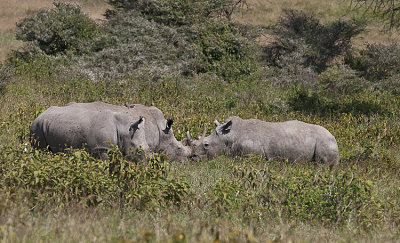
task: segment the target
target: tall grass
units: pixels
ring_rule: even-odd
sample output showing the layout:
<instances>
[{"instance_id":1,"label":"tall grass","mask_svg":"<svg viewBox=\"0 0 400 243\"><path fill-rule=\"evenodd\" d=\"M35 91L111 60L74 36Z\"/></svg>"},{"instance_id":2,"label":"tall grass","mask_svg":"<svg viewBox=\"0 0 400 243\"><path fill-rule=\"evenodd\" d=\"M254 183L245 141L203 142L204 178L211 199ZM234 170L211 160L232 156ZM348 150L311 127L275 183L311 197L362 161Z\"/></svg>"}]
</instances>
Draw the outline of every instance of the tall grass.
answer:
<instances>
[{"instance_id":1,"label":"tall grass","mask_svg":"<svg viewBox=\"0 0 400 243\"><path fill-rule=\"evenodd\" d=\"M8 85L7 94L2 97L2 125L1 146L3 168L9 167L10 163L16 163L15 179L20 179L23 184L13 184L22 194L14 194L14 206L1 204L5 230L2 234L3 239L29 241L52 240L69 241L68 234L77 231L76 241L148 240L163 241L183 238L188 241L232 240L243 241L273 240L338 241L349 239L360 241L369 239L365 234L373 235L372 241L397 239L399 218L399 152L400 122L397 115L375 114L371 115L342 113L321 116L316 114L290 111L275 103L290 93L256 81L247 81L229 85L199 77L193 80L166 81L145 86L133 80L123 86L112 86L101 82L93 85L91 80L65 83L49 79L34 80L29 79ZM261 157L234 159L219 157L211 161L193 162L186 164L170 164L170 176L187 178L188 194L182 198L180 205L163 206L152 210L135 209L132 204L127 204L121 220L118 200L103 198L99 206L86 208L80 199L75 203L66 201L61 209L59 203L41 204L22 193L29 183L35 183L35 177L30 177L32 181L24 179L17 173L26 173L30 163L59 163L53 167L44 166L39 170L54 168L54 173L67 173L60 171L62 160L76 161L77 157L73 154L60 157L48 154L35 158L34 152L22 153L24 143L28 142L29 126L34 117L50 105L62 105L72 101L86 102L99 99L116 104L122 104L127 101L143 103L154 102L166 115L176 118L175 133L180 140L188 128L192 134L200 134L204 122L207 126L207 134L214 129L211 121L216 118L221 120L231 115L237 115L247 118L255 117L270 121L280 121L295 119L325 126L337 139L341 158L340 165L332 171L327 167L310 163L302 164L289 164L283 161L268 163ZM379 103L388 109L395 109L399 105L394 97L379 98ZM62 190L55 190L52 198L67 198ZM59 183L71 183L70 179L57 176ZM47 201L46 194L38 194L37 199ZM7 152L9 146L14 146L15 152ZM51 184L44 184L49 190L53 190ZM81 171L87 174L86 167L81 167ZM136 87L134 93L129 87ZM154 185L146 190L154 190ZM93 180L97 187L101 185ZM2 170L3 179L6 171Z\"/></svg>"}]
</instances>

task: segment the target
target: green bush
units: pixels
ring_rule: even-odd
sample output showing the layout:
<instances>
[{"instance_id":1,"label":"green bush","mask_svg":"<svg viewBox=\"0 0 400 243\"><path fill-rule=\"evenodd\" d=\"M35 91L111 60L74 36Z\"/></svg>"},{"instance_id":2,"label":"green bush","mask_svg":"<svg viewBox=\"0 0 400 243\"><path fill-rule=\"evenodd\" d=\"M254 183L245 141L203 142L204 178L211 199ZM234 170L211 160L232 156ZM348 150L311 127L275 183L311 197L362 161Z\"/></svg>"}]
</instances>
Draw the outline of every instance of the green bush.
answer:
<instances>
[{"instance_id":1,"label":"green bush","mask_svg":"<svg viewBox=\"0 0 400 243\"><path fill-rule=\"evenodd\" d=\"M139 13L146 18L150 20L153 20L159 23L171 26L176 26L191 25L195 23L200 23L209 20L210 18L223 17L228 20L231 20L232 13L243 5L239 2L231 0L215 0L211 1L207 0L193 1L187 1L181 0L177 1L171 0L165 0L161 1L153 0L108 0L109 4L114 7L114 10L107 10L106 15L110 19L122 11L134 11Z\"/></svg>"},{"instance_id":2,"label":"green bush","mask_svg":"<svg viewBox=\"0 0 400 243\"><path fill-rule=\"evenodd\" d=\"M0 63L0 94L3 94L5 90L6 84L6 83L12 79L14 70L8 65L6 64Z\"/></svg>"},{"instance_id":3,"label":"green bush","mask_svg":"<svg viewBox=\"0 0 400 243\"><path fill-rule=\"evenodd\" d=\"M104 26L105 34L101 37L103 48L99 51L82 57L78 60L73 73L91 73L95 75L95 79L121 79L131 77L135 77L145 81L156 81L166 76L172 76L180 74L189 75L200 73L215 73L225 79L230 79L250 74L256 70L256 61L251 54L254 47L249 40L253 38L249 32L253 32L248 28L222 20L216 21L212 19L196 23L179 26L171 25L164 21L152 21L150 13L142 14L132 11L122 11L110 18ZM196 13L201 10L196 9L192 11ZM168 4L162 1L156 3ZM162 15L153 15L159 17Z\"/></svg>"},{"instance_id":4,"label":"green bush","mask_svg":"<svg viewBox=\"0 0 400 243\"><path fill-rule=\"evenodd\" d=\"M292 53L303 56L303 64L305 67L312 66L316 72L320 72L325 70L333 59L348 52L351 45L351 39L363 31L363 23L356 21L347 21L339 20L325 24L321 24L318 18L311 16L299 11L291 10L284 10L284 14L278 22L278 26L275 31L276 40L269 46L265 48L265 58L267 62L275 65L279 65L279 59L283 56Z\"/></svg>"},{"instance_id":5,"label":"green bush","mask_svg":"<svg viewBox=\"0 0 400 243\"><path fill-rule=\"evenodd\" d=\"M319 81L320 89L327 92L320 95L326 96L330 96L331 98L335 98L340 99L349 94L353 95L361 92L366 89L371 88L368 82L362 78L359 77L355 70L352 69L344 65L339 66L334 66L327 69L319 75Z\"/></svg>"},{"instance_id":6,"label":"green bush","mask_svg":"<svg viewBox=\"0 0 400 243\"><path fill-rule=\"evenodd\" d=\"M328 225L334 224L339 225L352 224L361 225L366 228L372 227L377 222L383 221L382 214L383 210L379 200L374 197L374 182L361 177L360 174L356 168L351 168L331 171L328 167L318 168L313 168L308 165L303 165L287 164L280 162L260 168L251 166L251 162L247 161L243 165L235 166L234 171L235 177L242 182L240 190L252 193L252 197L256 202L244 204L245 209L252 205L258 205L259 210L266 210L265 214L277 216L281 214L285 218L314 223L322 223Z\"/></svg>"},{"instance_id":7,"label":"green bush","mask_svg":"<svg viewBox=\"0 0 400 243\"><path fill-rule=\"evenodd\" d=\"M400 49L396 43L390 45L376 44L367 44L366 48L360 51L358 55L348 56L346 60L349 65L354 69L360 72L360 74L368 80L375 82L378 85L385 82L384 80L392 75L400 72Z\"/></svg>"},{"instance_id":8,"label":"green bush","mask_svg":"<svg viewBox=\"0 0 400 243\"><path fill-rule=\"evenodd\" d=\"M189 24L194 20L190 18L199 13L197 12L193 12L193 4L189 1L172 1L168 0L164 1L150 0L136 0L132 1L118 0L110 0L109 2L111 6L114 6L117 10L130 11L135 11L139 13L149 20L153 20L159 23L172 26L179 26ZM109 10L107 16L109 18L116 14L115 11Z\"/></svg>"},{"instance_id":9,"label":"green bush","mask_svg":"<svg viewBox=\"0 0 400 243\"><path fill-rule=\"evenodd\" d=\"M67 154L54 154L42 152L21 146L15 147L2 146L0 156L0 171L1 175L0 182L2 192L7 196L6 200L11 204L20 203L17 199L23 195L26 204L39 210L43 209L50 205L55 204L61 207L77 203L88 206L92 206L101 204L105 206L116 205L133 209L150 209L162 207L168 205L179 205L183 198L188 192L188 185L182 177L171 177L169 173L170 169L165 157L156 155L149 158L148 162L141 164L134 164L123 159L121 152L117 149L110 151L110 159L106 161L96 160L83 150L77 150ZM23 153L24 149L28 151Z\"/></svg>"},{"instance_id":10,"label":"green bush","mask_svg":"<svg viewBox=\"0 0 400 243\"><path fill-rule=\"evenodd\" d=\"M334 113L349 113L359 115L388 114L389 111L381 99L373 99L378 93L367 90L351 95L349 94L345 96L333 96L334 93L327 90L322 90L322 85L315 88L308 88L300 86L295 86L292 88L288 98L288 104L293 110L317 114L321 116L329 116Z\"/></svg>"},{"instance_id":11,"label":"green bush","mask_svg":"<svg viewBox=\"0 0 400 243\"><path fill-rule=\"evenodd\" d=\"M17 23L16 38L26 42L31 42L47 54L52 55L63 54L69 51L71 51L77 54L82 54L90 51L94 37L100 32L95 21L91 19L86 15L82 13L79 6L60 2L54 2L55 9L46 10L42 10L33 16L24 19Z\"/></svg>"},{"instance_id":12,"label":"green bush","mask_svg":"<svg viewBox=\"0 0 400 243\"><path fill-rule=\"evenodd\" d=\"M79 6L63 3L54 3L56 9L44 10L40 11L35 15L19 22L16 34L18 39L28 42L21 51L15 52L12 58L13 64L21 61L30 62L47 55L67 54L56 58L68 60L68 65L48 71L52 73L62 72L63 79L86 78L96 82L102 79L123 79L134 77L144 81L156 81L166 76L185 75L190 75L198 73L213 72L225 79L231 79L243 75L247 75L256 70L255 58L251 57L253 46L248 38L254 38L250 33L251 29L219 18L217 12L224 8L228 8L234 2L226 1L216 2L204 1L200 3L180 1L111 1L118 11L108 18L102 27L101 31L95 22L82 13ZM210 5L214 5L213 9L206 9Z\"/></svg>"},{"instance_id":13,"label":"green bush","mask_svg":"<svg viewBox=\"0 0 400 243\"><path fill-rule=\"evenodd\" d=\"M195 41L201 51L201 62L198 69L198 72L210 72L215 73L225 79L238 78L250 74L256 70L256 66L255 57L252 57L252 47L248 39L241 34L239 27L227 22L221 21L210 21L199 27L199 32Z\"/></svg>"},{"instance_id":14,"label":"green bush","mask_svg":"<svg viewBox=\"0 0 400 243\"><path fill-rule=\"evenodd\" d=\"M208 196L210 199L211 206L219 216L220 216L230 211L234 211L239 209L244 197L242 194L245 193L240 186L240 181L236 180L226 180L221 178L216 181L215 185L208 190Z\"/></svg>"},{"instance_id":15,"label":"green bush","mask_svg":"<svg viewBox=\"0 0 400 243\"><path fill-rule=\"evenodd\" d=\"M191 44L185 40L185 35L172 28L146 19L135 13L128 12L120 14L107 22L104 27L104 35L101 36L103 46L100 51L94 52L76 59L72 69L74 74L80 74L96 81L103 79L112 80L134 77L143 81L156 81L166 75L172 75L180 73L193 73L196 61L196 53L192 52Z\"/></svg>"},{"instance_id":16,"label":"green bush","mask_svg":"<svg viewBox=\"0 0 400 243\"><path fill-rule=\"evenodd\" d=\"M310 112L320 114L329 114L332 112L343 112L357 114L385 113L387 108L370 99L374 92L374 88L371 84L363 78L358 76L355 70L353 70L346 66L333 66L316 76L312 82L295 83L292 87L291 92L289 96L288 103L294 110Z\"/></svg>"}]
</instances>

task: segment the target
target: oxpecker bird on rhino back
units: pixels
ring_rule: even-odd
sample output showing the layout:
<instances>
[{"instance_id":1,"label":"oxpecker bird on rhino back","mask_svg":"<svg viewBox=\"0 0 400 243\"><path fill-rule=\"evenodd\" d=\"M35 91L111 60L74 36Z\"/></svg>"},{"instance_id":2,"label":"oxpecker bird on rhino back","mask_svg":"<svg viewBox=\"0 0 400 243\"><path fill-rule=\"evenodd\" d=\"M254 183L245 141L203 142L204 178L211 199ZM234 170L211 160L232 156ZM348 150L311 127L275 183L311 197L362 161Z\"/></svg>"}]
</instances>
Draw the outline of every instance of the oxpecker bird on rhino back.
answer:
<instances>
[{"instance_id":1,"label":"oxpecker bird on rhino back","mask_svg":"<svg viewBox=\"0 0 400 243\"><path fill-rule=\"evenodd\" d=\"M139 149L148 150L149 148L145 139L145 120L142 116L137 120L132 120L125 112L109 111L90 111L74 108L69 108L52 106L36 118L32 124L30 131L32 140L33 147L43 149L47 148L53 152L63 152L69 148L78 149L83 148L103 159L107 158L107 151L114 145L118 146L123 154L131 158L136 157L136 151ZM144 156L143 152L140 157Z\"/></svg>"},{"instance_id":2,"label":"oxpecker bird on rhino back","mask_svg":"<svg viewBox=\"0 0 400 243\"><path fill-rule=\"evenodd\" d=\"M244 120L239 117L234 116L227 118L223 124L215 121L216 128L210 136L206 137L202 137L198 140L194 149L194 158L207 158L211 159L215 156L222 154L239 155L256 154L265 156L269 160L276 158L287 159L292 162L299 161L315 161L333 164L337 164L339 160L338 146L335 137L327 130L321 126L302 122L295 120L283 122L267 122L255 119Z\"/></svg>"}]
</instances>

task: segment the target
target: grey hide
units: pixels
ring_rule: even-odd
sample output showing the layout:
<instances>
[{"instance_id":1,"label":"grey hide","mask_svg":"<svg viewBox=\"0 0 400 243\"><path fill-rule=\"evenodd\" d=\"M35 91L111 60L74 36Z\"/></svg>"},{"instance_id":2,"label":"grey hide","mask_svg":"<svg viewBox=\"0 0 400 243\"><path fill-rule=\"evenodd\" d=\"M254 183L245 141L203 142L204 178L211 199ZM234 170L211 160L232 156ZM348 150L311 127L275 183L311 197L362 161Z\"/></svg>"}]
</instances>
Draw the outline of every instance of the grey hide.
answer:
<instances>
[{"instance_id":1,"label":"grey hide","mask_svg":"<svg viewBox=\"0 0 400 243\"><path fill-rule=\"evenodd\" d=\"M310 124L295 120L283 122L266 122L255 119L244 120L239 117L234 116L227 119L222 125L215 121L216 128L210 136L201 138L201 141L197 141L194 151L194 158L201 158L207 157L210 159L217 155L223 154L240 155L244 155L252 153L265 156L269 160L276 158L288 159L290 161L315 161L333 164L337 164L339 160L338 146L335 137L327 130L321 126Z\"/></svg>"},{"instance_id":2,"label":"grey hide","mask_svg":"<svg viewBox=\"0 0 400 243\"><path fill-rule=\"evenodd\" d=\"M185 146L175 138L172 128L173 119L166 120L162 112L157 108L153 106L147 106L139 104L135 104L123 106L114 105L101 102L83 103L70 102L66 107L71 107L93 111L102 111L107 110L125 112L133 119L138 120L142 115L146 120L145 133L146 141L151 152L160 152L166 154L172 160L183 162L185 162L191 154L191 149L187 146Z\"/></svg>"},{"instance_id":3,"label":"grey hide","mask_svg":"<svg viewBox=\"0 0 400 243\"><path fill-rule=\"evenodd\" d=\"M47 148L53 152L63 152L68 148L85 148L91 153L103 159L107 158L107 151L113 145L117 145L123 154L132 158L135 156L137 149L149 150L149 147L145 139L145 119L141 117L137 120L130 118L126 112L110 111L91 111L73 107L60 107L52 106L36 118L32 124L30 131L32 140L33 147L43 149Z\"/></svg>"}]
</instances>

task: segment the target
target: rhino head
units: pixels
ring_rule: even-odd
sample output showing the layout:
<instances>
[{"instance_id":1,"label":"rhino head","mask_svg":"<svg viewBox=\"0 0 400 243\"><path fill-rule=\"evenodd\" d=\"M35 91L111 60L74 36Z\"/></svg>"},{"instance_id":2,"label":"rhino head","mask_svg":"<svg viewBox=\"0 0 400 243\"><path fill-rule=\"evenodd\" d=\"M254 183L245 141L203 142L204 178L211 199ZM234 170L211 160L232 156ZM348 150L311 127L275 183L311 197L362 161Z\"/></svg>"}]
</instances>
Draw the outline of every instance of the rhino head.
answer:
<instances>
[{"instance_id":1,"label":"rhino head","mask_svg":"<svg viewBox=\"0 0 400 243\"><path fill-rule=\"evenodd\" d=\"M200 136L196 139L191 136L189 131L187 131L186 136L186 137L183 142L185 144L189 146L191 150L191 157L194 161L198 161L206 157L205 154L201 151L203 141L204 141L206 133L206 127L204 124L203 128L202 135Z\"/></svg>"},{"instance_id":2,"label":"rhino head","mask_svg":"<svg viewBox=\"0 0 400 243\"><path fill-rule=\"evenodd\" d=\"M211 159L218 155L225 153L228 150L227 145L228 144L226 138L229 134L231 130L232 125L232 121L229 121L221 125L216 119L214 123L216 127L212 134L206 137L205 136L205 127L203 130L203 135L196 140L192 138L188 132L187 135L187 142L191 145L192 151L192 156L193 160L197 161L206 158Z\"/></svg>"}]
</instances>

